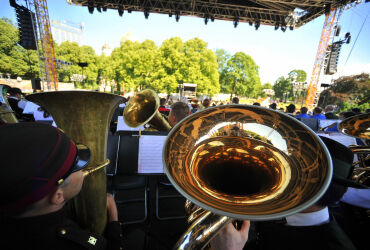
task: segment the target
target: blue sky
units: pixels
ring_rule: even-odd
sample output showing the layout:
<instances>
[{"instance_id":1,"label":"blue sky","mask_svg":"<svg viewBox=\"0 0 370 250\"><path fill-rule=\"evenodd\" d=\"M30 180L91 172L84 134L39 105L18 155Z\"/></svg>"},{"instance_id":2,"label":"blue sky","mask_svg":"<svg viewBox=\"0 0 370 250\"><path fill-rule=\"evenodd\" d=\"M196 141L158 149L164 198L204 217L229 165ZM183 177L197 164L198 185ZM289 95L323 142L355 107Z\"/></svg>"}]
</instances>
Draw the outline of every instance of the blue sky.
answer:
<instances>
[{"instance_id":1,"label":"blue sky","mask_svg":"<svg viewBox=\"0 0 370 250\"><path fill-rule=\"evenodd\" d=\"M48 5L50 20L68 20L74 22L85 22L85 28L82 43L93 47L97 54L101 54L101 48L106 42L111 48L118 47L121 37L126 33L130 32L140 43L146 39L153 40L159 47L165 39L178 36L184 41L197 37L208 43L208 48L214 50L218 48L223 49L232 54L236 52L241 51L251 56L260 67L260 75L262 83L269 82L273 83L279 76L286 76L292 69L302 69L306 71L309 79L312 73L315 58L324 22L324 15L292 31L288 29L285 33L280 30L275 31L273 26L261 26L258 30L246 23L240 23L236 29L231 22L216 20L205 25L203 19L192 17L180 17L179 23L167 15L155 14L150 14L149 18L145 19L143 13L137 12L127 13L126 10L121 18L116 10L110 10L100 13L96 10L91 15L86 7L70 5L65 0L49 0ZM324 76L320 82L327 82L342 75L354 74L364 72L370 73L370 3L362 3L353 8L344 11L340 21L341 31L339 38L343 38L346 32L350 32L352 37L350 44L344 44L340 55L338 73L332 77ZM0 17L6 17L15 20L15 10L9 6L9 1L3 0L0 4ZM360 28L365 23L360 34ZM351 48L352 52L348 59Z\"/></svg>"}]
</instances>

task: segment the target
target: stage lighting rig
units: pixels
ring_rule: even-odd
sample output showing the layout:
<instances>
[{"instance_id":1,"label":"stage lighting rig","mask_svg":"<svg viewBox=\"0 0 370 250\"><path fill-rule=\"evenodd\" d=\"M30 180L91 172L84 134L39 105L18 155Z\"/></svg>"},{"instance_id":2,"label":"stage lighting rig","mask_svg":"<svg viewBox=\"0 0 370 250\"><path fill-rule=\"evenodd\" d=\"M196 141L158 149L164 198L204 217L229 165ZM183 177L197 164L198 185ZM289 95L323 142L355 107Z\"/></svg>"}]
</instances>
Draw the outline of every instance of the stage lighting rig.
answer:
<instances>
[{"instance_id":1,"label":"stage lighting rig","mask_svg":"<svg viewBox=\"0 0 370 250\"><path fill-rule=\"evenodd\" d=\"M258 29L260 26L260 21L258 20L256 20L255 25L255 30L259 30Z\"/></svg>"},{"instance_id":2,"label":"stage lighting rig","mask_svg":"<svg viewBox=\"0 0 370 250\"><path fill-rule=\"evenodd\" d=\"M176 17L175 15L176 22L178 22L180 18L180 16L178 12L176 12Z\"/></svg>"},{"instance_id":3,"label":"stage lighting rig","mask_svg":"<svg viewBox=\"0 0 370 250\"><path fill-rule=\"evenodd\" d=\"M88 10L90 14L93 14L94 10L94 7L92 6L88 6Z\"/></svg>"},{"instance_id":4,"label":"stage lighting rig","mask_svg":"<svg viewBox=\"0 0 370 250\"><path fill-rule=\"evenodd\" d=\"M169 17L171 18L172 17L172 13L169 13Z\"/></svg>"},{"instance_id":5,"label":"stage lighting rig","mask_svg":"<svg viewBox=\"0 0 370 250\"><path fill-rule=\"evenodd\" d=\"M122 16L124 12L123 8L122 7L121 5L118 9L119 16Z\"/></svg>"},{"instance_id":6,"label":"stage lighting rig","mask_svg":"<svg viewBox=\"0 0 370 250\"><path fill-rule=\"evenodd\" d=\"M278 30L279 28L279 24L277 22L274 27L274 30Z\"/></svg>"},{"instance_id":7,"label":"stage lighting rig","mask_svg":"<svg viewBox=\"0 0 370 250\"><path fill-rule=\"evenodd\" d=\"M286 32L287 27L285 26L281 26L281 30L284 32Z\"/></svg>"},{"instance_id":8,"label":"stage lighting rig","mask_svg":"<svg viewBox=\"0 0 370 250\"><path fill-rule=\"evenodd\" d=\"M208 17L207 15L204 19L205 25L207 25L208 21Z\"/></svg>"},{"instance_id":9,"label":"stage lighting rig","mask_svg":"<svg viewBox=\"0 0 370 250\"><path fill-rule=\"evenodd\" d=\"M147 11L144 11L145 20L146 19L148 19L149 15L149 11L145 10Z\"/></svg>"},{"instance_id":10,"label":"stage lighting rig","mask_svg":"<svg viewBox=\"0 0 370 250\"><path fill-rule=\"evenodd\" d=\"M233 22L234 28L236 28L237 27L239 23L239 19L237 18L235 18Z\"/></svg>"},{"instance_id":11,"label":"stage lighting rig","mask_svg":"<svg viewBox=\"0 0 370 250\"><path fill-rule=\"evenodd\" d=\"M251 27L253 24L253 23L254 22L250 21L248 22Z\"/></svg>"},{"instance_id":12,"label":"stage lighting rig","mask_svg":"<svg viewBox=\"0 0 370 250\"><path fill-rule=\"evenodd\" d=\"M211 18L211 22L215 22L213 21L215 20L213 16L211 16L210 20Z\"/></svg>"},{"instance_id":13,"label":"stage lighting rig","mask_svg":"<svg viewBox=\"0 0 370 250\"><path fill-rule=\"evenodd\" d=\"M131 13L133 11L130 9L128 9L128 13Z\"/></svg>"},{"instance_id":14,"label":"stage lighting rig","mask_svg":"<svg viewBox=\"0 0 370 250\"><path fill-rule=\"evenodd\" d=\"M100 6L98 6L96 7L97 11L101 13L102 11Z\"/></svg>"}]
</instances>

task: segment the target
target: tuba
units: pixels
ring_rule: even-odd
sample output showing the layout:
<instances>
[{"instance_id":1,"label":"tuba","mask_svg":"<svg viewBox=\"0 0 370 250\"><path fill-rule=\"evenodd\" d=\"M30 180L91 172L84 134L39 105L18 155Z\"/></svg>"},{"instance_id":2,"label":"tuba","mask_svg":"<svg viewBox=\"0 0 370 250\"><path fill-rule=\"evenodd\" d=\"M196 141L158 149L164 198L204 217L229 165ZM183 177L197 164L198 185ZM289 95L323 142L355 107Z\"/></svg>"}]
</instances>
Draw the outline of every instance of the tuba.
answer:
<instances>
[{"instance_id":1,"label":"tuba","mask_svg":"<svg viewBox=\"0 0 370 250\"><path fill-rule=\"evenodd\" d=\"M13 110L11 109L6 97L7 91L10 87L8 85L0 84L0 121L4 123L17 123L18 121L18 120L15 115Z\"/></svg>"},{"instance_id":2,"label":"tuba","mask_svg":"<svg viewBox=\"0 0 370 250\"><path fill-rule=\"evenodd\" d=\"M202 212L197 211L194 222L175 245L175 249L201 249L228 223L235 219L240 220L270 220L285 217L306 209L317 201L323 195L330 183L332 175L332 164L330 155L327 148L318 136L308 127L294 118L279 112L262 107L245 105L225 105L203 110L184 119L171 130L166 140L163 151L164 171L171 182L180 193L194 204L206 210Z\"/></svg>"},{"instance_id":3,"label":"tuba","mask_svg":"<svg viewBox=\"0 0 370 250\"><path fill-rule=\"evenodd\" d=\"M147 124L151 125L155 129L165 131L170 131L171 127L164 117L160 113L158 110L159 106L159 99L158 95L154 91L150 89L146 89L138 93L132 98L129 101L127 105L124 110L123 117L126 124L131 127L138 127Z\"/></svg>"},{"instance_id":4,"label":"tuba","mask_svg":"<svg viewBox=\"0 0 370 250\"><path fill-rule=\"evenodd\" d=\"M353 172L352 179L356 182L360 184L365 184L369 185L368 181L370 177L370 167L367 163L370 159L370 123L370 113L363 114L357 115L348 118L339 123L338 128L340 132L348 136L349 136L366 140L367 145L357 146L349 146L353 153L357 155L359 160L353 163L353 167L355 167Z\"/></svg>"},{"instance_id":5,"label":"tuba","mask_svg":"<svg viewBox=\"0 0 370 250\"><path fill-rule=\"evenodd\" d=\"M64 131L73 141L84 144L90 149L92 156L89 164L84 172L85 176L90 173L95 172L86 177L81 191L69 204L72 215L75 216L80 225L84 228L98 234L102 234L106 225L106 195L107 191L106 182L106 171L104 167L110 163L106 157L107 139L109 126L114 110L124 100L121 96L103 93L87 91L58 91L54 92L37 93L26 96L26 99L46 108L50 112L58 127Z\"/></svg>"}]
</instances>

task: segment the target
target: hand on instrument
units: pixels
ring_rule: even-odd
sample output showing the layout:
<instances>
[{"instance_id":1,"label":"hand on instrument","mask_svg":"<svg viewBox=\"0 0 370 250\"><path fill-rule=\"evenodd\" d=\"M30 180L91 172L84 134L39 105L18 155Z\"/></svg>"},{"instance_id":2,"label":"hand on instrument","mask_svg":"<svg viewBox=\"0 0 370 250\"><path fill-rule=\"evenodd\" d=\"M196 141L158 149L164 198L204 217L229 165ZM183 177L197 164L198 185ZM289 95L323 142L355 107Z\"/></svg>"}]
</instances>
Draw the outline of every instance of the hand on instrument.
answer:
<instances>
[{"instance_id":1,"label":"hand on instrument","mask_svg":"<svg viewBox=\"0 0 370 250\"><path fill-rule=\"evenodd\" d=\"M227 224L210 242L212 250L242 250L247 241L250 227L250 221L248 220L244 220L241 226L240 230L237 230L232 223Z\"/></svg>"},{"instance_id":2,"label":"hand on instrument","mask_svg":"<svg viewBox=\"0 0 370 250\"><path fill-rule=\"evenodd\" d=\"M114 221L118 221L118 212L116 204L113 196L111 195L113 194L108 193L107 196L107 205L108 221L110 222Z\"/></svg>"}]
</instances>

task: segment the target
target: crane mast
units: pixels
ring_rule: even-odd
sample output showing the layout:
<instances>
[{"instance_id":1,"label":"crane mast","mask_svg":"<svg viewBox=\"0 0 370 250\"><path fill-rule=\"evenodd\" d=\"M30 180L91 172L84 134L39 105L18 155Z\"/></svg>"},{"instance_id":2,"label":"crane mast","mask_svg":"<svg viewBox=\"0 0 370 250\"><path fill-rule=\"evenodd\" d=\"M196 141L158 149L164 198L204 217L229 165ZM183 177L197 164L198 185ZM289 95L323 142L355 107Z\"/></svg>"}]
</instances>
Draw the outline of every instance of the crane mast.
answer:
<instances>
[{"instance_id":1,"label":"crane mast","mask_svg":"<svg viewBox=\"0 0 370 250\"><path fill-rule=\"evenodd\" d=\"M47 0L33 0L34 7L37 19L37 25L38 27L40 40L42 48L42 59L43 64L44 72L41 72L45 79L47 83L47 89L50 90L53 88L58 91L58 81L55 56L54 45L51 30L48 11L47 4Z\"/></svg>"},{"instance_id":2,"label":"crane mast","mask_svg":"<svg viewBox=\"0 0 370 250\"><path fill-rule=\"evenodd\" d=\"M305 106L311 109L315 107L318 101L319 96L320 92L319 83L320 77L323 67L325 61L325 57L331 52L328 49L329 41L333 38L336 31L334 28L339 22L340 17L343 11L343 8L337 8L332 10L325 15L325 20L315 60L314 66L309 85L305 102Z\"/></svg>"}]
</instances>

